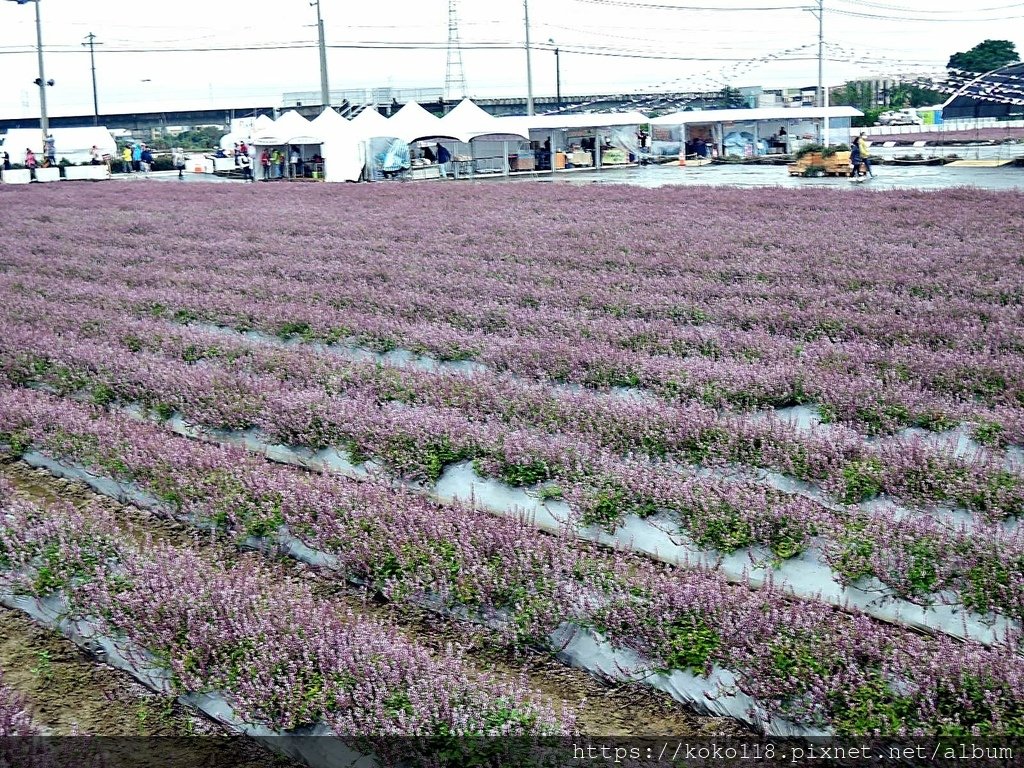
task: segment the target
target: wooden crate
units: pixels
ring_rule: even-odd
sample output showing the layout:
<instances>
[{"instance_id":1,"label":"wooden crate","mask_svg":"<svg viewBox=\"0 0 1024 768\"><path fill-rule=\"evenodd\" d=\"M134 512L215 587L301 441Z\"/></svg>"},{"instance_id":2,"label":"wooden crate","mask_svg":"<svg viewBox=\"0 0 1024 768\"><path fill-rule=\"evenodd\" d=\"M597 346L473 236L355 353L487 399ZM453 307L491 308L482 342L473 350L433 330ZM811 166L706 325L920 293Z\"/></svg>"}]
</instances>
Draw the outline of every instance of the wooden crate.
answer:
<instances>
[{"instance_id":1,"label":"wooden crate","mask_svg":"<svg viewBox=\"0 0 1024 768\"><path fill-rule=\"evenodd\" d=\"M840 151L828 157L824 157L819 153L810 153L802 157L787 167L790 176L803 176L810 166L818 166L824 169L824 174L828 176L850 176L852 169L850 163L850 151Z\"/></svg>"}]
</instances>

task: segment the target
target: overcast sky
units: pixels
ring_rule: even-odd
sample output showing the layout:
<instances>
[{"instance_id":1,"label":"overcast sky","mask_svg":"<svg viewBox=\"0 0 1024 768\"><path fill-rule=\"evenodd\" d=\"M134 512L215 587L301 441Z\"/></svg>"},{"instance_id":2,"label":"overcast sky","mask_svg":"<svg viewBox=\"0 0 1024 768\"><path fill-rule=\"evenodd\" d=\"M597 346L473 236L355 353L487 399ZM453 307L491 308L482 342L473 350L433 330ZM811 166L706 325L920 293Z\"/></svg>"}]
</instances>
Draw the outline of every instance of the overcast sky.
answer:
<instances>
[{"instance_id":1,"label":"overcast sky","mask_svg":"<svg viewBox=\"0 0 1024 768\"><path fill-rule=\"evenodd\" d=\"M46 77L57 83L46 91L50 115L91 114L92 92L86 34L96 34L96 65L100 113L234 106L279 106L286 91L320 91L314 8L305 0L254 3L237 0L173 0L159 3L104 0L41 0ZM762 85L768 88L816 85L818 19L801 0L529 0L534 95L555 95L555 59L549 39L559 45L563 95L642 90L681 90ZM958 0L825 0L826 81L833 86L854 78L909 75L940 71L950 55L988 38L1009 39L1024 49L1024 3L981 0L981 8L968 8ZM322 1L331 90L381 87L444 88L449 0ZM463 66L469 96L526 96L523 0L459 0ZM0 0L0 117L35 116L39 113L34 4Z\"/></svg>"}]
</instances>

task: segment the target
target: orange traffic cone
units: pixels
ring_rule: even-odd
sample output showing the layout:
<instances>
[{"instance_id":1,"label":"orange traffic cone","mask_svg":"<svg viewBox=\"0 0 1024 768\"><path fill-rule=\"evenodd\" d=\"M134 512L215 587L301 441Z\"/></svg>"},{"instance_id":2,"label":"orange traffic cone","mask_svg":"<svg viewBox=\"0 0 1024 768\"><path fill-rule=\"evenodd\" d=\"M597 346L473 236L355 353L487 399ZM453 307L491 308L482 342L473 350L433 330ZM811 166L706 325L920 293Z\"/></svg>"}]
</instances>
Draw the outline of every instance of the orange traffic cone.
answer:
<instances>
[{"instance_id":1,"label":"orange traffic cone","mask_svg":"<svg viewBox=\"0 0 1024 768\"><path fill-rule=\"evenodd\" d=\"M686 161L685 148L681 148L679 153L679 157L678 161L679 167L686 167Z\"/></svg>"}]
</instances>

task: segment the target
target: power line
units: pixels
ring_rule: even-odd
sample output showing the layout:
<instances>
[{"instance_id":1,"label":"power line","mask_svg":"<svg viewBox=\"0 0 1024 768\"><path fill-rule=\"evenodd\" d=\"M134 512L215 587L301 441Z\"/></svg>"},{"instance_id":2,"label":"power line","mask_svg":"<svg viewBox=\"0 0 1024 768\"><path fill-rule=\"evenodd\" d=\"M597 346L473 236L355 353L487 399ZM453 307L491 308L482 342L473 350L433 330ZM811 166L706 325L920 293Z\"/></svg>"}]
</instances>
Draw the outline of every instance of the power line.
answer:
<instances>
[{"instance_id":1,"label":"power line","mask_svg":"<svg viewBox=\"0 0 1024 768\"><path fill-rule=\"evenodd\" d=\"M581 3L595 5L623 7L654 10L677 11L743 12L760 11L801 10L806 9L810 6L804 5L769 6L744 6L740 7L734 6L725 7L721 6L685 6L637 2L636 0L575 0Z\"/></svg>"}]
</instances>

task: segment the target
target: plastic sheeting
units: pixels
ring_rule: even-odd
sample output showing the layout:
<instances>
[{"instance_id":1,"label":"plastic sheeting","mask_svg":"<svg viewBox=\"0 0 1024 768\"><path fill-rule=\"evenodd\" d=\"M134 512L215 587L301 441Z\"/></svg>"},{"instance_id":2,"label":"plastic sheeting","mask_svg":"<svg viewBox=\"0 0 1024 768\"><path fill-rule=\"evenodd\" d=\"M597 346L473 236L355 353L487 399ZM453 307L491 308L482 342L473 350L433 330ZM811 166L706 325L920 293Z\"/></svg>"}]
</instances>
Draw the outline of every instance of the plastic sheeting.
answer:
<instances>
[{"instance_id":1,"label":"plastic sheeting","mask_svg":"<svg viewBox=\"0 0 1024 768\"><path fill-rule=\"evenodd\" d=\"M844 587L830 567L813 547L777 565L769 552L754 547L726 554L700 549L679 531L677 522L659 514L646 519L628 516L612 534L598 526L580 527L573 525L571 509L564 501L543 501L526 489L513 487L493 478L479 477L469 461L448 466L432 489L409 483L402 484L444 503L461 502L487 512L523 519L541 530L557 533L567 530L583 540L635 552L672 565L713 567L730 581L760 587L768 581L799 598L820 601L845 608L855 608L879 620L924 631L946 634L991 645L1001 643L1009 631L1019 631L1021 623L1001 616L986 617L967 610L955 601L955 595L940 595L934 605L920 605L894 595L891 589L875 578ZM382 467L375 463L353 464L343 450L330 448L317 451L269 442L256 430L233 431L196 427L175 414L166 424L173 431L184 436L240 446L278 462L358 479L382 474ZM118 498L119 489L101 490L109 480L99 478L96 490ZM148 420L137 407L123 412L142 420ZM34 454L27 454L27 462L38 461Z\"/></svg>"},{"instance_id":2,"label":"plastic sheeting","mask_svg":"<svg viewBox=\"0 0 1024 768\"><path fill-rule=\"evenodd\" d=\"M170 672L154 663L153 656L143 649L104 633L93 618L69 618L65 599L59 593L42 599L14 594L10 589L0 588L0 605L24 612L38 624L58 631L82 649L114 668L125 672L151 690L166 696L172 692ZM339 766L374 768L380 764L373 756L352 749L322 724L289 732L276 731L261 725L245 722L238 717L223 694L214 691L181 695L176 700L184 706L201 712L226 726L230 731L250 737L291 758L299 760L314 768L335 768Z\"/></svg>"},{"instance_id":3,"label":"plastic sheeting","mask_svg":"<svg viewBox=\"0 0 1024 768\"><path fill-rule=\"evenodd\" d=\"M708 715L731 717L754 727L771 737L808 737L829 735L828 731L804 727L779 718L768 718L762 705L738 689L733 672L716 667L708 678L683 670L657 674L651 662L630 649L616 647L593 631L565 622L547 638L562 662L614 682L643 682ZM168 671L151 664L152 657L140 649L130 649L101 634L89 620L66 621L60 597L39 600L0 593L0 603L22 610L44 625L59 629L75 642L117 668L125 670L149 688L166 694L171 689ZM182 702L254 738L286 737L276 749L307 761L314 766L339 764L330 762L343 755L369 760L336 740L304 740L303 735L332 735L322 725L287 735L238 720L221 693L204 693L181 697ZM35 451L26 453L24 459L32 466L44 467L57 476L81 480L101 494L148 509L159 509L171 514L166 505L134 485L94 475L79 466L58 462ZM309 547L283 528L272 538L247 537L241 544L251 549L276 552L313 566L338 571L340 566L336 556ZM501 616L482 617L469 608L449 609L427 598L421 607L494 626L501 623Z\"/></svg>"},{"instance_id":4,"label":"plastic sheeting","mask_svg":"<svg viewBox=\"0 0 1024 768\"><path fill-rule=\"evenodd\" d=\"M368 161L371 180L378 181L390 177L399 175L411 167L411 161L408 143L400 138L376 137L369 140L369 146Z\"/></svg>"}]
</instances>

